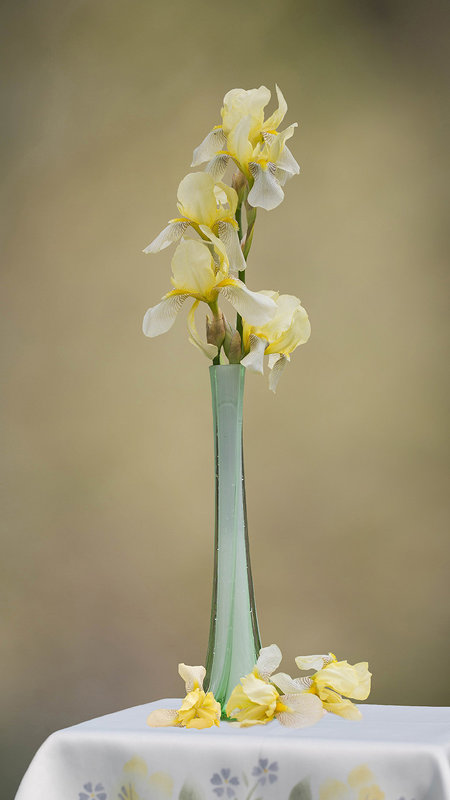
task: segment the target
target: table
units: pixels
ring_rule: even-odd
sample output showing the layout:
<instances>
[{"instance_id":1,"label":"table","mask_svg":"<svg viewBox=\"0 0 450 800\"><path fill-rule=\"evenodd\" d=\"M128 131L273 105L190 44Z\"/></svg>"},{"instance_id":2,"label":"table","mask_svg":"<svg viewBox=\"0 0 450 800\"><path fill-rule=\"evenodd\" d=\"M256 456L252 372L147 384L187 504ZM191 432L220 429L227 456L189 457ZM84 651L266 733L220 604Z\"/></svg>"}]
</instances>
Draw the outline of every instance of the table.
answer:
<instances>
[{"instance_id":1,"label":"table","mask_svg":"<svg viewBox=\"0 0 450 800\"><path fill-rule=\"evenodd\" d=\"M300 730L285 729L275 721L267 725L241 729L227 723L203 731L174 728L151 729L145 724L149 712L157 707L177 708L180 700L170 699L139 706L85 722L52 734L38 751L21 783L15 800L216 800L422 800L450 800L450 708L441 708L362 705L363 721L354 722L329 714L315 726Z\"/></svg>"}]
</instances>

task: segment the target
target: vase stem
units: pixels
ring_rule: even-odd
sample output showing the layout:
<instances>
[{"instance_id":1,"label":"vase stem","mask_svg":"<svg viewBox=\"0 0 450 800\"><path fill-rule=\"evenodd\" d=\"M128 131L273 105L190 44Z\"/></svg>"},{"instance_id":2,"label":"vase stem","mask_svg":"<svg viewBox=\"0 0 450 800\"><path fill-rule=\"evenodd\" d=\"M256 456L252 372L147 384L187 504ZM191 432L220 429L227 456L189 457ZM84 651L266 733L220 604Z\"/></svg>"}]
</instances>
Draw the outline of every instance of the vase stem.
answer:
<instances>
[{"instance_id":1,"label":"vase stem","mask_svg":"<svg viewBox=\"0 0 450 800\"><path fill-rule=\"evenodd\" d=\"M255 606L249 552L246 511L242 437L242 422L245 367L238 365L210 366L213 413L215 452L215 549L213 590L210 629L206 667L205 687L212 691L217 701L224 707L233 689L242 677L253 670L261 646Z\"/></svg>"}]
</instances>

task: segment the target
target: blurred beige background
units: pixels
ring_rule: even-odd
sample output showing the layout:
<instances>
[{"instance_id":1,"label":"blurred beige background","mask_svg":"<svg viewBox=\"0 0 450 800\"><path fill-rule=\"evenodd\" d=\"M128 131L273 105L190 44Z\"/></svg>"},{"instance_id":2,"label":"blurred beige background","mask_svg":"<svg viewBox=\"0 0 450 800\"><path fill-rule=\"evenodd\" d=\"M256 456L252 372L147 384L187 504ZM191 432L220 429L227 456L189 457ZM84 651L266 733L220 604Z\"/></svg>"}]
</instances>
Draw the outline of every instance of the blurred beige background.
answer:
<instances>
[{"instance_id":1,"label":"blurred beige background","mask_svg":"<svg viewBox=\"0 0 450 800\"><path fill-rule=\"evenodd\" d=\"M448 70L445 54L448 19L443 2L281 0L278 4L173 2L166 5L136 0L16 0L2 5L3 98L2 324L4 403L1 657L2 797L11 797L35 749L53 729L158 697L181 695L177 662L202 663L207 643L213 552L213 447L207 361L188 344L184 318L165 336L150 342L140 332L142 313L167 290L171 252L145 257L140 251L175 213L176 185L188 170L193 149L218 119L222 97L229 88L280 84L290 105L287 121L301 123L291 146L303 173L288 185L285 202L274 212L259 214L248 274L249 286L298 294L311 315L313 336L295 355L274 398L261 377L247 377L245 435L249 520L256 598L264 644L278 642L285 653L285 670L295 655L332 650L351 661L368 658L374 673L372 703L444 705L448 703L448 527L446 342L448 305L445 155L448 143L443 121Z\"/></svg>"}]
</instances>

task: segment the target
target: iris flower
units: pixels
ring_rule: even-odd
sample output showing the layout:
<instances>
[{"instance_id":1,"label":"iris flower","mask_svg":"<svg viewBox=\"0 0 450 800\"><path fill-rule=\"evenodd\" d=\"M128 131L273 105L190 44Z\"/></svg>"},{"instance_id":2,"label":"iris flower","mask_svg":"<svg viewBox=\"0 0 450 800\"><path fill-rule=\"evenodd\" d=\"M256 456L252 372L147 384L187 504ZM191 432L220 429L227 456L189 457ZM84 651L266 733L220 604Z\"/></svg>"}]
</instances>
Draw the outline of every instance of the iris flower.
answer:
<instances>
[{"instance_id":1,"label":"iris flower","mask_svg":"<svg viewBox=\"0 0 450 800\"><path fill-rule=\"evenodd\" d=\"M250 190L247 200L250 205L270 210L278 206L284 198L283 188L288 179L300 171L299 165L286 145L286 141L293 135L297 123L292 124L282 132L276 130L281 123L287 111L287 105L280 88L276 87L279 105L277 110L265 121L264 116L264 109L271 97L270 90L263 86L252 90L234 89L226 94L221 112L222 124L214 128L194 151L192 167L207 163L206 172L212 174L216 180L221 180L230 161L233 160L249 182Z\"/></svg>"},{"instance_id":2,"label":"iris flower","mask_svg":"<svg viewBox=\"0 0 450 800\"><path fill-rule=\"evenodd\" d=\"M360 700L365 700L369 695L371 687L371 674L368 669L368 662L360 662L352 666L346 661L338 661L332 652L325 655L300 656L295 659L297 666L304 671L312 669L316 670L312 676L293 678L284 673L279 673L273 676L272 680L281 691L300 692L308 692L313 694L321 700L324 709L348 719L358 720L362 716L360 711L348 698Z\"/></svg>"},{"instance_id":3,"label":"iris flower","mask_svg":"<svg viewBox=\"0 0 450 800\"><path fill-rule=\"evenodd\" d=\"M216 181L209 173L190 173L180 182L177 193L179 217L172 219L154 240L144 249L144 253L155 253L180 240L190 226L204 239L210 239L211 232L224 243L232 273L236 275L246 267L238 236L238 224L235 218L238 196L234 189L221 181Z\"/></svg>"},{"instance_id":4,"label":"iris flower","mask_svg":"<svg viewBox=\"0 0 450 800\"><path fill-rule=\"evenodd\" d=\"M165 727L174 726L201 729L219 725L221 710L220 704L216 701L212 692L205 693L203 689L203 682L206 672L204 666L191 666L181 663L178 668L179 674L185 682L186 690L186 696L179 710L171 709L154 709L147 719L147 724L151 727Z\"/></svg>"},{"instance_id":5,"label":"iris flower","mask_svg":"<svg viewBox=\"0 0 450 800\"><path fill-rule=\"evenodd\" d=\"M275 718L284 726L296 728L304 727L314 724L324 715L323 707L319 699L311 694L287 693L280 693L273 682L271 675L277 668L281 661L281 653L276 644L261 649L257 662L253 671L241 679L240 683L234 688L226 706L226 712L228 717L236 719L242 727L265 724Z\"/></svg>"},{"instance_id":6,"label":"iris flower","mask_svg":"<svg viewBox=\"0 0 450 800\"><path fill-rule=\"evenodd\" d=\"M275 393L282 372L292 353L298 346L308 341L310 335L311 327L307 313L296 296L288 295L283 295L270 291L263 291L258 294L271 298L276 304L277 309L274 315L268 322L261 326L250 325L247 319L243 326L243 343L246 354L241 363L248 369L252 371L263 373L264 355L270 356L268 365L270 370L269 387Z\"/></svg>"},{"instance_id":7,"label":"iris flower","mask_svg":"<svg viewBox=\"0 0 450 800\"><path fill-rule=\"evenodd\" d=\"M272 317L276 310L275 302L269 297L249 290L244 283L230 274L229 264L223 243L212 234L215 258L206 244L197 240L184 240L178 245L172 260L172 283L174 288L165 295L159 304L148 309L143 319L143 333L149 337L154 337L166 332L171 328L184 302L189 298L195 299L188 317L188 326L191 342L209 358L215 358L218 350L217 345L204 343L199 336L196 328L194 315L199 302L204 302L209 306L216 318L219 314L217 301L220 295L229 301L240 315L251 324L263 325Z\"/></svg>"}]
</instances>

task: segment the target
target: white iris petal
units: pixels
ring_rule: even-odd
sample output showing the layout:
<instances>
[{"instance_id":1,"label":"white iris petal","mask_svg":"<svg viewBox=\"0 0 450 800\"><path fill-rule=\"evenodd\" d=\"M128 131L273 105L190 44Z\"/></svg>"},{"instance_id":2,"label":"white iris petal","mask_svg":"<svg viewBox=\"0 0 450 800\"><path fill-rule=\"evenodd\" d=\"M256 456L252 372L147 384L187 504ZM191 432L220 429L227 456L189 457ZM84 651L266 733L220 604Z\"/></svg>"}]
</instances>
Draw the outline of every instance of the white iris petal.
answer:
<instances>
[{"instance_id":1,"label":"white iris petal","mask_svg":"<svg viewBox=\"0 0 450 800\"><path fill-rule=\"evenodd\" d=\"M143 251L145 254L159 252L179 240L183 235L189 225L189 220L178 221L170 222L160 233Z\"/></svg>"},{"instance_id":2,"label":"white iris petal","mask_svg":"<svg viewBox=\"0 0 450 800\"><path fill-rule=\"evenodd\" d=\"M186 299L189 297L189 294L179 294L166 297L154 307L148 309L144 317L143 324L143 333L148 337L153 338L168 331L173 325L177 315Z\"/></svg>"},{"instance_id":3,"label":"white iris petal","mask_svg":"<svg viewBox=\"0 0 450 800\"><path fill-rule=\"evenodd\" d=\"M261 207L267 210L271 210L277 207L282 201L284 197L284 193L274 173L275 167L270 164L266 169L252 161L249 166L254 178L254 184L248 196L248 203L254 207Z\"/></svg>"},{"instance_id":4,"label":"white iris petal","mask_svg":"<svg viewBox=\"0 0 450 800\"><path fill-rule=\"evenodd\" d=\"M252 333L249 338L249 345L250 349L248 354L241 361L242 365L251 371L263 374L264 370L264 353L268 343L267 341Z\"/></svg>"}]
</instances>

